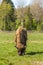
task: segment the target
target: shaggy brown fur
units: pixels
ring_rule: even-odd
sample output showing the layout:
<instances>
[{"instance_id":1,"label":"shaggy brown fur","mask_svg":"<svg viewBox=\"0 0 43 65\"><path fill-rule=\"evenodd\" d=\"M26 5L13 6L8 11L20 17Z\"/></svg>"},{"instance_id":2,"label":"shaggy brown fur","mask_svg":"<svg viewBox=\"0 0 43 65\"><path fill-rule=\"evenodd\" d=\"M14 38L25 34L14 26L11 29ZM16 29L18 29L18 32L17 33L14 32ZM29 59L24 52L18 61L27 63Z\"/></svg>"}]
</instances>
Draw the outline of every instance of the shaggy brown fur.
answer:
<instances>
[{"instance_id":1,"label":"shaggy brown fur","mask_svg":"<svg viewBox=\"0 0 43 65\"><path fill-rule=\"evenodd\" d=\"M16 44L16 48L18 49L18 54L21 55L25 54L26 45L27 35L27 31L21 26L17 29L16 34L15 40Z\"/></svg>"}]
</instances>

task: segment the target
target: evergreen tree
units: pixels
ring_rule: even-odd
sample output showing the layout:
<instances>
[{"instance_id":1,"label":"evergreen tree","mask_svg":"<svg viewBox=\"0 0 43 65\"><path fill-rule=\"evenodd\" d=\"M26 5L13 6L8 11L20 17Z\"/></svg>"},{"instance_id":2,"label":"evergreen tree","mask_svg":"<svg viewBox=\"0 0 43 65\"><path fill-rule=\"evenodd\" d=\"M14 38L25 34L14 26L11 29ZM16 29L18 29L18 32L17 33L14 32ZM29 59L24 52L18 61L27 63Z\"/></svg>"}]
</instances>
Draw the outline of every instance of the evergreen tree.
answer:
<instances>
[{"instance_id":1,"label":"evergreen tree","mask_svg":"<svg viewBox=\"0 0 43 65\"><path fill-rule=\"evenodd\" d=\"M11 30L15 27L13 27L15 22L15 18L14 11L15 13L14 6L11 0L3 0L1 5L0 6L0 19L1 27L0 28L4 30Z\"/></svg>"}]
</instances>

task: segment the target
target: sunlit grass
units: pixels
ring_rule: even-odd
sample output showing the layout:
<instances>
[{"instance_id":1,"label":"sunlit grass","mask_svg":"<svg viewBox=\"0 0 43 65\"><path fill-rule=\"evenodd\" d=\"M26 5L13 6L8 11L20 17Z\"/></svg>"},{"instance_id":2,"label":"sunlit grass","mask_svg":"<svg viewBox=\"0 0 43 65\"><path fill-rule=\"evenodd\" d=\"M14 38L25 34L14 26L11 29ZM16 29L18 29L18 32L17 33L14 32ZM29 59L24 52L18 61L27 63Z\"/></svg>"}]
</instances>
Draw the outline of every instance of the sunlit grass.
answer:
<instances>
[{"instance_id":1,"label":"sunlit grass","mask_svg":"<svg viewBox=\"0 0 43 65\"><path fill-rule=\"evenodd\" d=\"M40 62L40 61L43 61L43 33L35 32L32 33L32 32L30 33L30 32L28 32L27 48L26 48L26 54L23 56L19 56L17 52L17 49L14 47L15 46L14 38L15 38L15 32L0 32L0 65L32 65L33 62L35 61L39 61ZM31 42L31 41L35 41L35 42ZM39 41L36 43L36 41ZM5 42L8 41L8 42ZM42 41L42 44L41 41ZM40 42L40 43L37 43ZM12 41L12 42L11 42ZM34 65L34 64L33 65Z\"/></svg>"}]
</instances>

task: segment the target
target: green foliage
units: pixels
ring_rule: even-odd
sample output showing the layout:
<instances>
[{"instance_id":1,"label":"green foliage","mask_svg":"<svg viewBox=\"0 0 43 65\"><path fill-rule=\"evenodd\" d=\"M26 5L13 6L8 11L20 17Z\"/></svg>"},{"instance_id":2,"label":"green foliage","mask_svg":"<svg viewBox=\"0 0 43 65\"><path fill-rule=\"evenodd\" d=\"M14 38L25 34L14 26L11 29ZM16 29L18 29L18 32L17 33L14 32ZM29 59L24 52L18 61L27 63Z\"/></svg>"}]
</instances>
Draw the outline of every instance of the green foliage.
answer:
<instances>
[{"instance_id":1,"label":"green foliage","mask_svg":"<svg viewBox=\"0 0 43 65\"><path fill-rule=\"evenodd\" d=\"M25 23L24 23L27 30L37 30L37 23L35 19L33 19L31 20L27 15L26 18Z\"/></svg>"},{"instance_id":2,"label":"green foliage","mask_svg":"<svg viewBox=\"0 0 43 65\"><path fill-rule=\"evenodd\" d=\"M24 23L27 30L30 30L31 28L30 20L27 15L26 18L25 23Z\"/></svg>"},{"instance_id":3,"label":"green foliage","mask_svg":"<svg viewBox=\"0 0 43 65\"><path fill-rule=\"evenodd\" d=\"M34 12L32 13L30 8L31 8L31 6L23 7L23 8L18 8L18 9L15 9L15 8L11 0L3 0L1 5L0 5L0 28L1 30L9 30L10 32L11 30L16 30L21 24L22 26L26 27L27 30L39 30L39 31L43 31L43 23L42 22L43 21L43 15L42 16L41 15L39 16L39 14L36 13L37 12L37 9L35 13ZM38 15L39 17L36 16L35 13ZM40 17L40 19L38 19ZM21 5L22 6L22 5ZM15 12L16 11L16 12ZM41 11L42 12L42 11Z\"/></svg>"},{"instance_id":4,"label":"green foliage","mask_svg":"<svg viewBox=\"0 0 43 65\"><path fill-rule=\"evenodd\" d=\"M33 30L37 30L37 22L33 17L33 23L32 24Z\"/></svg>"},{"instance_id":5,"label":"green foliage","mask_svg":"<svg viewBox=\"0 0 43 65\"><path fill-rule=\"evenodd\" d=\"M12 30L12 28L10 24L14 22L15 22L14 9L14 7L12 3L11 5L11 0L3 0L3 1L0 7L0 21L1 19L0 23L2 23L1 28L3 30Z\"/></svg>"},{"instance_id":6,"label":"green foliage","mask_svg":"<svg viewBox=\"0 0 43 65\"><path fill-rule=\"evenodd\" d=\"M15 31L21 24L21 23L17 18L16 23Z\"/></svg>"},{"instance_id":7,"label":"green foliage","mask_svg":"<svg viewBox=\"0 0 43 65\"><path fill-rule=\"evenodd\" d=\"M42 21L39 25L38 23L37 30L39 31L43 31L43 23Z\"/></svg>"}]
</instances>

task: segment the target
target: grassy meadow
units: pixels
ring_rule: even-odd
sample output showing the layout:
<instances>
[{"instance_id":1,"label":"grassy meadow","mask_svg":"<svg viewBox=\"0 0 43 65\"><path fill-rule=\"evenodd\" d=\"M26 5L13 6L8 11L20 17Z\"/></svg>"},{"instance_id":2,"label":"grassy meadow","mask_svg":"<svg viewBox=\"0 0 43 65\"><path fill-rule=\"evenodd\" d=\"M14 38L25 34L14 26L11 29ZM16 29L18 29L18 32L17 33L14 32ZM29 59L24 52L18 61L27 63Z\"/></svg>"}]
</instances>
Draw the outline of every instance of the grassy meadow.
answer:
<instances>
[{"instance_id":1,"label":"grassy meadow","mask_svg":"<svg viewBox=\"0 0 43 65\"><path fill-rule=\"evenodd\" d=\"M13 46L15 46L14 37L15 39L15 32L14 31L12 32L0 32L0 65L43 65L43 33L37 32L28 32L28 38L27 43L26 54L23 56L19 56L17 53L17 49Z\"/></svg>"}]
</instances>

